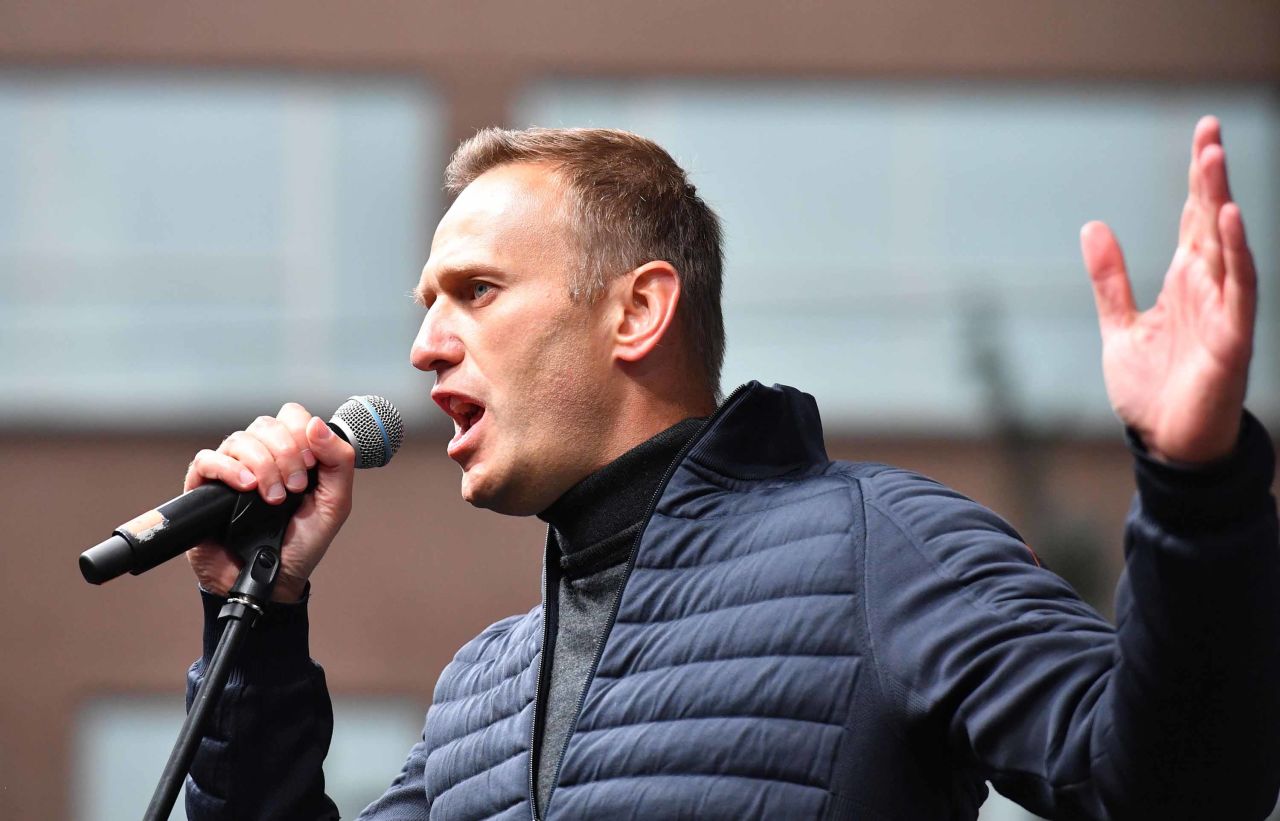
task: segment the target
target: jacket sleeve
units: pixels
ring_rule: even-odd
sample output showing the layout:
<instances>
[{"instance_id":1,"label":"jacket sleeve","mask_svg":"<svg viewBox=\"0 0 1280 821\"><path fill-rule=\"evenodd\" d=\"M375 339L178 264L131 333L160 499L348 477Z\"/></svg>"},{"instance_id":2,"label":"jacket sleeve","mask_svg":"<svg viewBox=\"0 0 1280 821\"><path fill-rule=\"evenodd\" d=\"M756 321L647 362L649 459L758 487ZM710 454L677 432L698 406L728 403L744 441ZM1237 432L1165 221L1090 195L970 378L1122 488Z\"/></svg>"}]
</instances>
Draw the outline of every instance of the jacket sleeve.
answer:
<instances>
[{"instance_id":1,"label":"jacket sleeve","mask_svg":"<svg viewBox=\"0 0 1280 821\"><path fill-rule=\"evenodd\" d=\"M309 656L306 601L297 605L275 605L245 637L238 658L185 783L188 818L200 821L306 820L338 819L338 810L325 793L322 765L329 747L333 726L332 709L323 671ZM420 742L411 749L406 763L385 794L361 813L361 821L425 821L430 813L425 791L425 744ZM188 710L224 627L217 618L225 599L202 591L205 615L204 656L189 669L187 684Z\"/></svg>"},{"instance_id":2,"label":"jacket sleeve","mask_svg":"<svg viewBox=\"0 0 1280 821\"><path fill-rule=\"evenodd\" d=\"M306 602L295 605L273 605L259 623L245 635L221 698L215 708L185 783L188 818L203 821L252 821L256 819L338 819L338 810L325 793L322 764L328 750L333 725L331 705L322 669L309 658ZM202 591L205 613L204 656L190 668L187 678L188 709L223 630L217 617L225 599Z\"/></svg>"},{"instance_id":3,"label":"jacket sleeve","mask_svg":"<svg viewBox=\"0 0 1280 821\"><path fill-rule=\"evenodd\" d=\"M879 678L913 737L933 739L953 769L967 769L1022 805L1047 818L1207 818L1262 819L1273 807L1280 784L1280 568L1275 505L1268 490L1275 467L1270 441L1257 421L1247 415L1235 455L1208 468L1186 469L1156 463L1134 442L1138 491L1125 531L1126 566L1117 591L1117 624L1113 628L1057 577L1041 568L1013 530L987 509L914 474L888 469L864 481L868 626Z\"/></svg>"}]
</instances>

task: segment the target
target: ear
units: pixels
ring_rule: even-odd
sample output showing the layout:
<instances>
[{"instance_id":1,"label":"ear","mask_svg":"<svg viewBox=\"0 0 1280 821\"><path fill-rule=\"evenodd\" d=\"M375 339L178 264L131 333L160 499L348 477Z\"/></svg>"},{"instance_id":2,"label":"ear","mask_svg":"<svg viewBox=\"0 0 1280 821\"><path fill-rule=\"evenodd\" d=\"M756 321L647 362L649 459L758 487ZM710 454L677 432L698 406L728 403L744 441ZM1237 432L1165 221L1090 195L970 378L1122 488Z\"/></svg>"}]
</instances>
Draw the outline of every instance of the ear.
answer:
<instances>
[{"instance_id":1,"label":"ear","mask_svg":"<svg viewBox=\"0 0 1280 821\"><path fill-rule=\"evenodd\" d=\"M621 277L617 284L621 291L615 304L620 308L614 334L614 354L617 359L628 362L639 362L651 353L663 339L674 319L681 292L678 273L670 263L663 261L652 261Z\"/></svg>"}]
</instances>

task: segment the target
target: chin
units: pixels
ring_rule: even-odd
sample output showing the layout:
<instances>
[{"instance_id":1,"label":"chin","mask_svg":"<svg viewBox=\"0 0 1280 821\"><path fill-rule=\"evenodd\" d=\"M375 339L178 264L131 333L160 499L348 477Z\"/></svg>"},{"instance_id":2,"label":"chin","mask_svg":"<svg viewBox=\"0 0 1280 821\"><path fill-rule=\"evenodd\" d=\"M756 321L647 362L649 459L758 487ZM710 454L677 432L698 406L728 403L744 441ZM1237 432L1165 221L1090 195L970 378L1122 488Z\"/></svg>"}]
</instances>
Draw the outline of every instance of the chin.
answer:
<instances>
[{"instance_id":1,"label":"chin","mask_svg":"<svg viewBox=\"0 0 1280 821\"><path fill-rule=\"evenodd\" d=\"M547 507L551 502L542 503L530 497L527 488L522 489L510 480L503 481L499 478L475 469L464 473L461 485L461 494L464 501L478 508L490 510L500 514L514 516L528 516L535 515Z\"/></svg>"},{"instance_id":2,"label":"chin","mask_svg":"<svg viewBox=\"0 0 1280 821\"><path fill-rule=\"evenodd\" d=\"M498 513L509 515L528 515L512 508L510 494L506 492L502 482L494 481L494 477L489 476L479 470L464 471L461 486L461 495L464 501L478 508L491 510Z\"/></svg>"},{"instance_id":3,"label":"chin","mask_svg":"<svg viewBox=\"0 0 1280 821\"><path fill-rule=\"evenodd\" d=\"M464 470L461 482L460 492L463 499L467 503L480 508L489 508L492 494L486 491L482 476L477 476L470 472Z\"/></svg>"}]
</instances>

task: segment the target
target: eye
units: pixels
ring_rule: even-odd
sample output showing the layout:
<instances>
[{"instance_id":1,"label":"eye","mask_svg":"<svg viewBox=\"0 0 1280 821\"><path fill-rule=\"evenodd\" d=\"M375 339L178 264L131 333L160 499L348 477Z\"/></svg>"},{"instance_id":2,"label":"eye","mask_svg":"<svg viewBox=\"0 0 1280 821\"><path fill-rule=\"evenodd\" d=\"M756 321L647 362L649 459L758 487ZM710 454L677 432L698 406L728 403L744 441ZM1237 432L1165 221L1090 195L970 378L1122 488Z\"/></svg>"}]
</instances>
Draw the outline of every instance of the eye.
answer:
<instances>
[{"instance_id":1,"label":"eye","mask_svg":"<svg viewBox=\"0 0 1280 821\"><path fill-rule=\"evenodd\" d=\"M493 291L493 286L484 282L474 282L470 285L473 300L478 300L482 299L488 295Z\"/></svg>"}]
</instances>

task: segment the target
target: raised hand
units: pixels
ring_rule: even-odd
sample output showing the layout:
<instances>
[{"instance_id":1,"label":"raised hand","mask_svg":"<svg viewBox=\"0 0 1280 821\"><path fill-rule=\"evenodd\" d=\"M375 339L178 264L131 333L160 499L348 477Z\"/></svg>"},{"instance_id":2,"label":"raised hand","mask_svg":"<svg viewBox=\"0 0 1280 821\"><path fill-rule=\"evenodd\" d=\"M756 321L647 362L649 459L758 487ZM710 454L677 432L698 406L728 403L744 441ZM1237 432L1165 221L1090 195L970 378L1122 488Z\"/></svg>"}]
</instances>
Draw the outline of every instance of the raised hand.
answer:
<instances>
[{"instance_id":1,"label":"raised hand","mask_svg":"<svg viewBox=\"0 0 1280 821\"><path fill-rule=\"evenodd\" d=\"M1251 354L1256 308L1257 279L1238 206L1231 199L1218 120L1206 116L1198 122L1193 138L1188 197L1181 218L1178 246L1154 307L1138 312L1120 247L1110 229L1102 222L1089 222L1080 233L1083 255L1093 286L1103 343L1103 372L1110 401L1119 418L1137 431L1156 458L1200 464L1229 455L1237 442Z\"/></svg>"},{"instance_id":2,"label":"raised hand","mask_svg":"<svg viewBox=\"0 0 1280 821\"><path fill-rule=\"evenodd\" d=\"M188 469L183 491L189 490L209 480L218 480L239 491L257 490L268 503L277 504L286 498L286 490L298 492L307 486L307 470L314 466L318 468L318 483L293 516L287 528L281 554L281 569L271 598L278 601L298 601L309 578L349 514L351 506L355 451L318 417L314 417L300 405L293 403L285 404L276 417L261 416L246 429L229 435L217 450L200 450ZM224 596L239 575L240 560L216 543L204 543L193 548L186 553L201 587Z\"/></svg>"}]
</instances>

